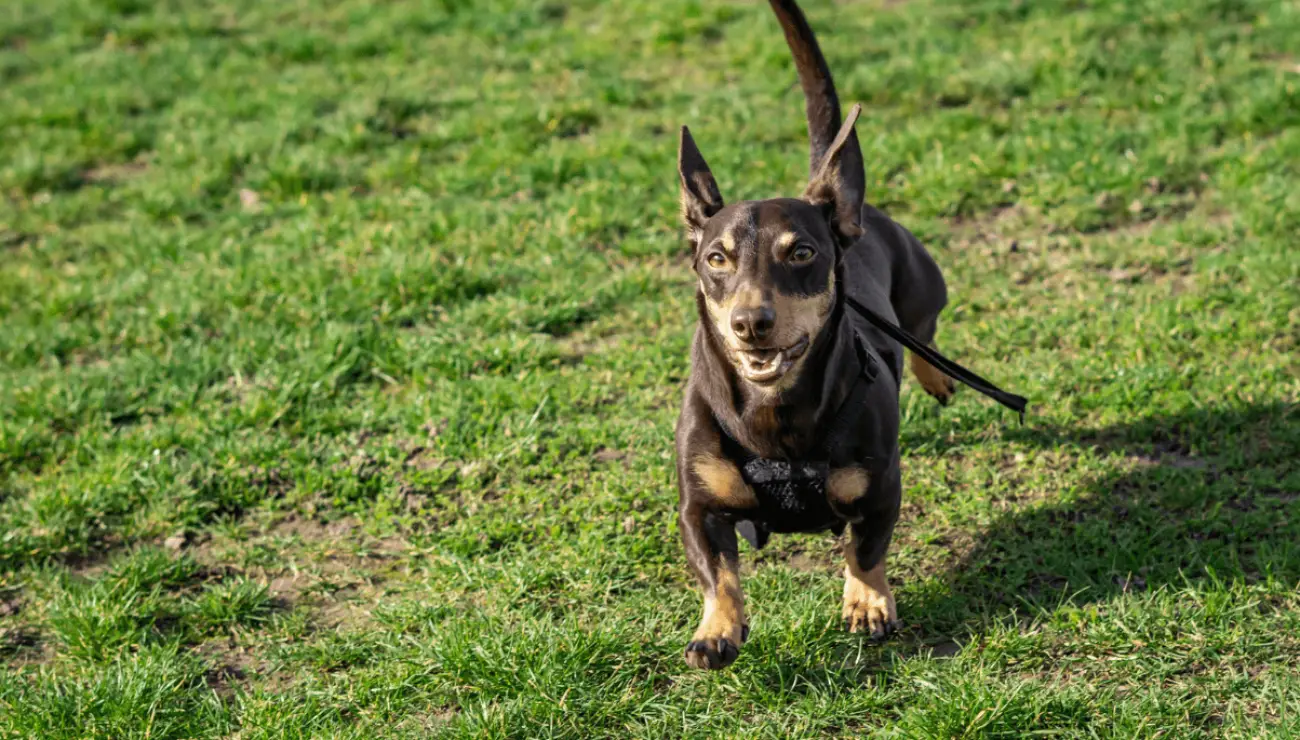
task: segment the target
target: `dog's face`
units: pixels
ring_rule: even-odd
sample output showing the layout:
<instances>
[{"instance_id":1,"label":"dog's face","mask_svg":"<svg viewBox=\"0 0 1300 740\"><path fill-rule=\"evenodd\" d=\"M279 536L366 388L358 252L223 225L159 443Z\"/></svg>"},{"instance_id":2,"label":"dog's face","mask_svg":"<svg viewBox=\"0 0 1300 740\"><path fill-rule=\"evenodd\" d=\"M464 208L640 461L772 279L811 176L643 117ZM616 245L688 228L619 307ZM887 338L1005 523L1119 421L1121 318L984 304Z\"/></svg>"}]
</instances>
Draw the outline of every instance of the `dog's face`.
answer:
<instances>
[{"instance_id":1,"label":"dog's face","mask_svg":"<svg viewBox=\"0 0 1300 740\"><path fill-rule=\"evenodd\" d=\"M798 378L810 350L835 304L835 268L843 250L861 236L860 213L863 200L860 178L842 175L839 154L851 136L860 107L854 106L801 198L742 202L725 208L714 178L687 129L683 126L679 159L683 217L694 253L694 267L710 327L739 376L751 386L776 392L790 387Z\"/></svg>"},{"instance_id":2,"label":"dog's face","mask_svg":"<svg viewBox=\"0 0 1300 740\"><path fill-rule=\"evenodd\" d=\"M822 209L794 198L739 203L723 208L705 223L693 261L711 328L740 377L756 387L774 391L790 387L797 379L814 340L818 337L834 306L835 276L838 249Z\"/></svg>"}]
</instances>

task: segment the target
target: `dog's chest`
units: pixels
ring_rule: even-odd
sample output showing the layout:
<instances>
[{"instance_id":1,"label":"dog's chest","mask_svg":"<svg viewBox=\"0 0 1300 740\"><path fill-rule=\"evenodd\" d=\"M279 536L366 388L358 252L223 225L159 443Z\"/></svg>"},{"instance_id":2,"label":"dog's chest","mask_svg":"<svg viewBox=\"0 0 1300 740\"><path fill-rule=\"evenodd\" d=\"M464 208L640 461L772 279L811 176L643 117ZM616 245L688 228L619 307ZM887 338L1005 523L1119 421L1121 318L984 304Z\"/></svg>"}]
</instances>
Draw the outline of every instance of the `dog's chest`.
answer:
<instances>
[{"instance_id":1,"label":"dog's chest","mask_svg":"<svg viewBox=\"0 0 1300 740\"><path fill-rule=\"evenodd\" d=\"M740 464L742 477L759 502L757 508L746 513L739 531L756 547L761 547L770 532L808 532L843 527L843 519L833 508L828 496L831 461L861 461L853 452L861 438L860 419L879 373L879 360L859 334L853 342L858 359L853 387L834 415L825 425L820 443L804 459L788 460L768 458L749 452L727 434L723 444Z\"/></svg>"}]
</instances>

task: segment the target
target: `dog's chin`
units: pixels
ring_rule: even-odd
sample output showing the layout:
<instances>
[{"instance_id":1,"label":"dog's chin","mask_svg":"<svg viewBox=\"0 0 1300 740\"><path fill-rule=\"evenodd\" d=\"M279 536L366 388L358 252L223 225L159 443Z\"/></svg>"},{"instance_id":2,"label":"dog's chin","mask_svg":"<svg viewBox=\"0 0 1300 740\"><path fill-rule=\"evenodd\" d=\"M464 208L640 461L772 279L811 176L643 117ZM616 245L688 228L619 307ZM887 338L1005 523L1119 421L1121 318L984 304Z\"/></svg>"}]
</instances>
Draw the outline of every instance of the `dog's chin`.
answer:
<instances>
[{"instance_id":1,"label":"dog's chin","mask_svg":"<svg viewBox=\"0 0 1300 740\"><path fill-rule=\"evenodd\" d=\"M805 335L797 341L783 348L778 348L747 350L739 350L735 352L737 370L744 380L756 386L767 388L776 386L789 375L806 353L809 345L809 337Z\"/></svg>"}]
</instances>

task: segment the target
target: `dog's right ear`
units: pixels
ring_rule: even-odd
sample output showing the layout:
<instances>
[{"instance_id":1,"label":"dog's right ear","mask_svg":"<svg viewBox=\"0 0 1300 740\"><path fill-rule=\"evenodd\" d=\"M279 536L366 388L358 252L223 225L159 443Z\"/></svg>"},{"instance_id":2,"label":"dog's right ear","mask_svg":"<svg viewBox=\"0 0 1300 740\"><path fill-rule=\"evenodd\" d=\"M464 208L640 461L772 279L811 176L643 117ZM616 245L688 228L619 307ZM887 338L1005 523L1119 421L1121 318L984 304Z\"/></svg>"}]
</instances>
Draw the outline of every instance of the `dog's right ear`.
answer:
<instances>
[{"instance_id":1,"label":"dog's right ear","mask_svg":"<svg viewBox=\"0 0 1300 740\"><path fill-rule=\"evenodd\" d=\"M682 125L680 137L678 166L681 188L682 217L686 227L687 237L694 251L698 246L707 220L721 210L724 204L713 175L695 143L687 127Z\"/></svg>"},{"instance_id":2,"label":"dog's right ear","mask_svg":"<svg viewBox=\"0 0 1300 740\"><path fill-rule=\"evenodd\" d=\"M820 167L811 179L803 196L809 203L825 208L842 247L846 247L854 243L864 232L860 222L861 210L864 198L864 177L861 155L854 128L861 111L861 104L855 104L844 121L836 137L829 146Z\"/></svg>"}]
</instances>

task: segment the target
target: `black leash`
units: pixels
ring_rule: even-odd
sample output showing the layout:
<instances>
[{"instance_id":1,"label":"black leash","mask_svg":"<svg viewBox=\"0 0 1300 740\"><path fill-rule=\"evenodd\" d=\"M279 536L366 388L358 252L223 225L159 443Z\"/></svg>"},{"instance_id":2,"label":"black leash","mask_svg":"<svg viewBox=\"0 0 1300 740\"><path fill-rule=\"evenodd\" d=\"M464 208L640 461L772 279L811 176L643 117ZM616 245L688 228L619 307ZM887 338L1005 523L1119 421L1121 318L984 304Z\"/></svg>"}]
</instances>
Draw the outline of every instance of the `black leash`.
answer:
<instances>
[{"instance_id":1,"label":"black leash","mask_svg":"<svg viewBox=\"0 0 1300 740\"><path fill-rule=\"evenodd\" d=\"M963 383L1018 413L1022 426L1024 422L1027 398L1005 391L978 375L944 356L921 342L908 332L868 308L846 293L845 298L849 306L865 319L933 366L952 378Z\"/></svg>"}]
</instances>

